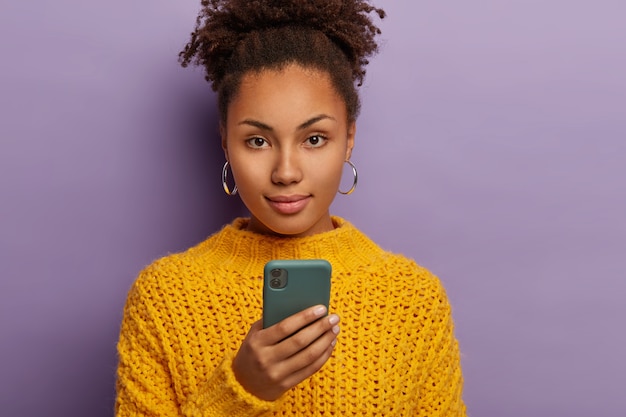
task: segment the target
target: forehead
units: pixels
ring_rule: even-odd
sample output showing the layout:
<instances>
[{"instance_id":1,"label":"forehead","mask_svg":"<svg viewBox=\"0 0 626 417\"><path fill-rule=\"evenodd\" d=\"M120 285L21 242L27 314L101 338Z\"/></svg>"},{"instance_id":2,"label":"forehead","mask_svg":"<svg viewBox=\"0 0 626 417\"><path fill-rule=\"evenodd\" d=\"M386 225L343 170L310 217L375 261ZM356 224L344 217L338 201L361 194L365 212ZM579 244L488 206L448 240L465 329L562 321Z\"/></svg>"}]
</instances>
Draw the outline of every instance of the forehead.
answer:
<instances>
[{"instance_id":1,"label":"forehead","mask_svg":"<svg viewBox=\"0 0 626 417\"><path fill-rule=\"evenodd\" d=\"M278 69L267 69L257 72L248 73L243 76L237 93L228 107L228 118L253 118L261 120L269 120L293 119L294 123L299 122L312 114L330 114L338 120L346 118L346 107L343 100L336 90L329 75L325 72L316 69L306 68L294 64Z\"/></svg>"},{"instance_id":2,"label":"forehead","mask_svg":"<svg viewBox=\"0 0 626 417\"><path fill-rule=\"evenodd\" d=\"M292 78L296 79L301 78L313 78L330 80L329 74L325 71L312 67L304 66L298 63L289 63L278 67L266 68L249 71L242 76L242 81L251 81L258 80L263 78L284 77Z\"/></svg>"}]
</instances>

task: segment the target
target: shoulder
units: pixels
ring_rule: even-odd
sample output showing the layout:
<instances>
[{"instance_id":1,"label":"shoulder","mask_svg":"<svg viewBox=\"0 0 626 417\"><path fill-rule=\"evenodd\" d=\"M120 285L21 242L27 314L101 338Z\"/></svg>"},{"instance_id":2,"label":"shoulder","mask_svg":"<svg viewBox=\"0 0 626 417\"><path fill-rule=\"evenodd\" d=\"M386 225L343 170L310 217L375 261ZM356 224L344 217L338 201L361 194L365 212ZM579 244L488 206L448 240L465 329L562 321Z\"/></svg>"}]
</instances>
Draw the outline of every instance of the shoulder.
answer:
<instances>
[{"instance_id":1,"label":"shoulder","mask_svg":"<svg viewBox=\"0 0 626 417\"><path fill-rule=\"evenodd\" d=\"M441 287L439 279L425 267L419 264L413 259L402 254L392 252L381 247L370 238L351 223L339 217L334 216L333 220L336 224L343 227L350 234L352 246L348 249L360 248L355 250L350 254L350 258L358 259L357 268L361 273L370 274L374 276L392 276L406 285L413 285L417 284L435 289Z\"/></svg>"},{"instance_id":2,"label":"shoulder","mask_svg":"<svg viewBox=\"0 0 626 417\"><path fill-rule=\"evenodd\" d=\"M378 265L371 265L375 273L392 278L397 281L404 287L411 292L418 292L422 294L431 293L438 293L444 290L439 278L427 268L417 263L416 261L401 254L388 252L384 252Z\"/></svg>"},{"instance_id":3,"label":"shoulder","mask_svg":"<svg viewBox=\"0 0 626 417\"><path fill-rule=\"evenodd\" d=\"M452 309L445 289L440 279L428 269L418 264L414 260L398 254L390 254L389 258L385 265L385 275L381 281L392 283L388 290L379 290L381 295L386 291L386 298L392 307L388 312L388 321L396 323L402 323L414 329L430 329L427 331L436 333L453 329L452 318Z\"/></svg>"},{"instance_id":4,"label":"shoulder","mask_svg":"<svg viewBox=\"0 0 626 417\"><path fill-rule=\"evenodd\" d=\"M387 300L395 305L402 305L416 309L448 307L448 301L445 289L440 279L426 267L417 263L414 259L401 254L382 249L366 262L362 263L354 274L363 285L368 288L370 293Z\"/></svg>"},{"instance_id":5,"label":"shoulder","mask_svg":"<svg viewBox=\"0 0 626 417\"><path fill-rule=\"evenodd\" d=\"M166 295L171 293L173 288L177 288L181 278L180 270L185 268L184 256L178 253L176 254L171 254L156 260L141 270L135 279L128 293L127 305L142 304L148 303L153 304L159 303L164 299Z\"/></svg>"},{"instance_id":6,"label":"shoulder","mask_svg":"<svg viewBox=\"0 0 626 417\"><path fill-rule=\"evenodd\" d=\"M245 219L237 218L231 223L226 225L221 229L195 245L183 251L169 254L155 260L140 271L131 288L130 295L135 293L143 297L162 299L165 297L170 299L181 298L182 293L194 293L198 291L212 291L216 283L215 277L224 277L233 273L223 262L237 251L237 243L241 240L238 230Z\"/></svg>"},{"instance_id":7,"label":"shoulder","mask_svg":"<svg viewBox=\"0 0 626 417\"><path fill-rule=\"evenodd\" d=\"M207 253L207 248L215 236L211 236L206 240L183 251L166 255L155 260L141 270L135 280L131 288L131 292L138 292L143 295L148 295L152 297L158 297L166 293L170 293L180 291L183 287L187 287L200 280L206 275L208 271L215 269L211 262L216 263L211 255Z\"/></svg>"}]
</instances>

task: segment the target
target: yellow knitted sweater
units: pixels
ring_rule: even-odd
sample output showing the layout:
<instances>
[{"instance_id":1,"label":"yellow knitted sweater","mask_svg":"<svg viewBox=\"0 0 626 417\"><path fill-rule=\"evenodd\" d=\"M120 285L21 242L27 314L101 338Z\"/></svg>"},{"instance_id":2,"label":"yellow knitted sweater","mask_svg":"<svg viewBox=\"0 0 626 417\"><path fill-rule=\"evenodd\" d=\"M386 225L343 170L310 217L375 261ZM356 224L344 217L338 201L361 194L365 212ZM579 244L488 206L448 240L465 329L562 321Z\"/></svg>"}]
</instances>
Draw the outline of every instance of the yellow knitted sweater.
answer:
<instances>
[{"instance_id":1,"label":"yellow knitted sweater","mask_svg":"<svg viewBox=\"0 0 626 417\"><path fill-rule=\"evenodd\" d=\"M129 292L118 345L119 356L116 416L394 416L465 416L465 407L462 398L462 381L458 345L454 336L450 307L440 281L425 269L404 257L384 251L349 223L334 216L335 230L303 238L277 238L246 231L247 219L238 219L200 244L182 253L168 256L153 263L142 272ZM232 375L232 360L249 328L262 314L262 270L267 260L325 258L333 267L330 311L341 316L341 332L332 356L321 370L273 402L263 401L246 392Z\"/></svg>"}]
</instances>

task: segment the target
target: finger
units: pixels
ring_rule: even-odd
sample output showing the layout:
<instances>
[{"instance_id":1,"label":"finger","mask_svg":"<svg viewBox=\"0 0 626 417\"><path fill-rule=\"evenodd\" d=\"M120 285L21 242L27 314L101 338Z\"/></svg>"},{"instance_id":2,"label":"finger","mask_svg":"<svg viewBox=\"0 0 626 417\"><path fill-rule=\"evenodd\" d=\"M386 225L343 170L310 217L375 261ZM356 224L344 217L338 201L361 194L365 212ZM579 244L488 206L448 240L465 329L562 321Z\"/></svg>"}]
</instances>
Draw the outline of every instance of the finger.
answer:
<instances>
[{"instance_id":1,"label":"finger","mask_svg":"<svg viewBox=\"0 0 626 417\"><path fill-rule=\"evenodd\" d=\"M330 331L326 333L305 350L293 356L283 363L285 367L285 383L289 386L295 386L320 370L328 360L332 354L338 336L334 332Z\"/></svg>"},{"instance_id":2,"label":"finger","mask_svg":"<svg viewBox=\"0 0 626 417\"><path fill-rule=\"evenodd\" d=\"M263 331L262 320L258 320L252 324L244 340L249 342L253 344L257 344L253 341L259 340L262 340L263 336L261 332Z\"/></svg>"},{"instance_id":3,"label":"finger","mask_svg":"<svg viewBox=\"0 0 626 417\"><path fill-rule=\"evenodd\" d=\"M289 317L274 325L264 330L264 342L269 345L278 343L292 335L327 314L327 310L325 306L321 305L317 305L306 309Z\"/></svg>"},{"instance_id":4,"label":"finger","mask_svg":"<svg viewBox=\"0 0 626 417\"><path fill-rule=\"evenodd\" d=\"M338 326L340 319L335 313L325 318L319 320L301 329L296 333L281 342L277 345L277 354L284 358L288 358L305 349L323 335L336 327L336 334L340 328Z\"/></svg>"},{"instance_id":5,"label":"finger","mask_svg":"<svg viewBox=\"0 0 626 417\"><path fill-rule=\"evenodd\" d=\"M252 324L249 332L251 333L253 332L257 332L263 329L262 319L259 319Z\"/></svg>"}]
</instances>

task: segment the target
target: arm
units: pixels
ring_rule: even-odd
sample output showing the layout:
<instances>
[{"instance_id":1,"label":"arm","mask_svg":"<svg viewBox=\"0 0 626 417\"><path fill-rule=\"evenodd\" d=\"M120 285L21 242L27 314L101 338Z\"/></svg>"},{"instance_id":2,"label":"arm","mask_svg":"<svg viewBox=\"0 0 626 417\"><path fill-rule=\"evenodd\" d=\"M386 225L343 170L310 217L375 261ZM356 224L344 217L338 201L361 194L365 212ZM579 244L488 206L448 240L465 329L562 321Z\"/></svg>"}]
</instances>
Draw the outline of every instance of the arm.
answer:
<instances>
[{"instance_id":1,"label":"arm","mask_svg":"<svg viewBox=\"0 0 626 417\"><path fill-rule=\"evenodd\" d=\"M166 304L156 291L151 291L151 286L141 276L130 291L125 308L118 345L119 364L117 374L117 395L115 411L117 417L138 416L257 416L272 408L272 403L260 400L245 391L237 381L232 371L232 358L227 354L216 369L195 387L184 386L184 382L177 373L175 356L181 352L172 352L168 338L172 336L160 318L166 316L162 310L166 308Z\"/></svg>"},{"instance_id":2,"label":"arm","mask_svg":"<svg viewBox=\"0 0 626 417\"><path fill-rule=\"evenodd\" d=\"M419 397L417 401L417 415L427 417L460 417L466 415L466 410L462 398L463 381L460 363L460 356L458 343L454 335L454 327L451 312L451 308L444 289L437 278L431 276L433 284L428 293L423 295L427 297L426 304L430 307L426 318L426 323L421 332L426 348L423 352L424 367L422 372L418 377Z\"/></svg>"}]
</instances>

